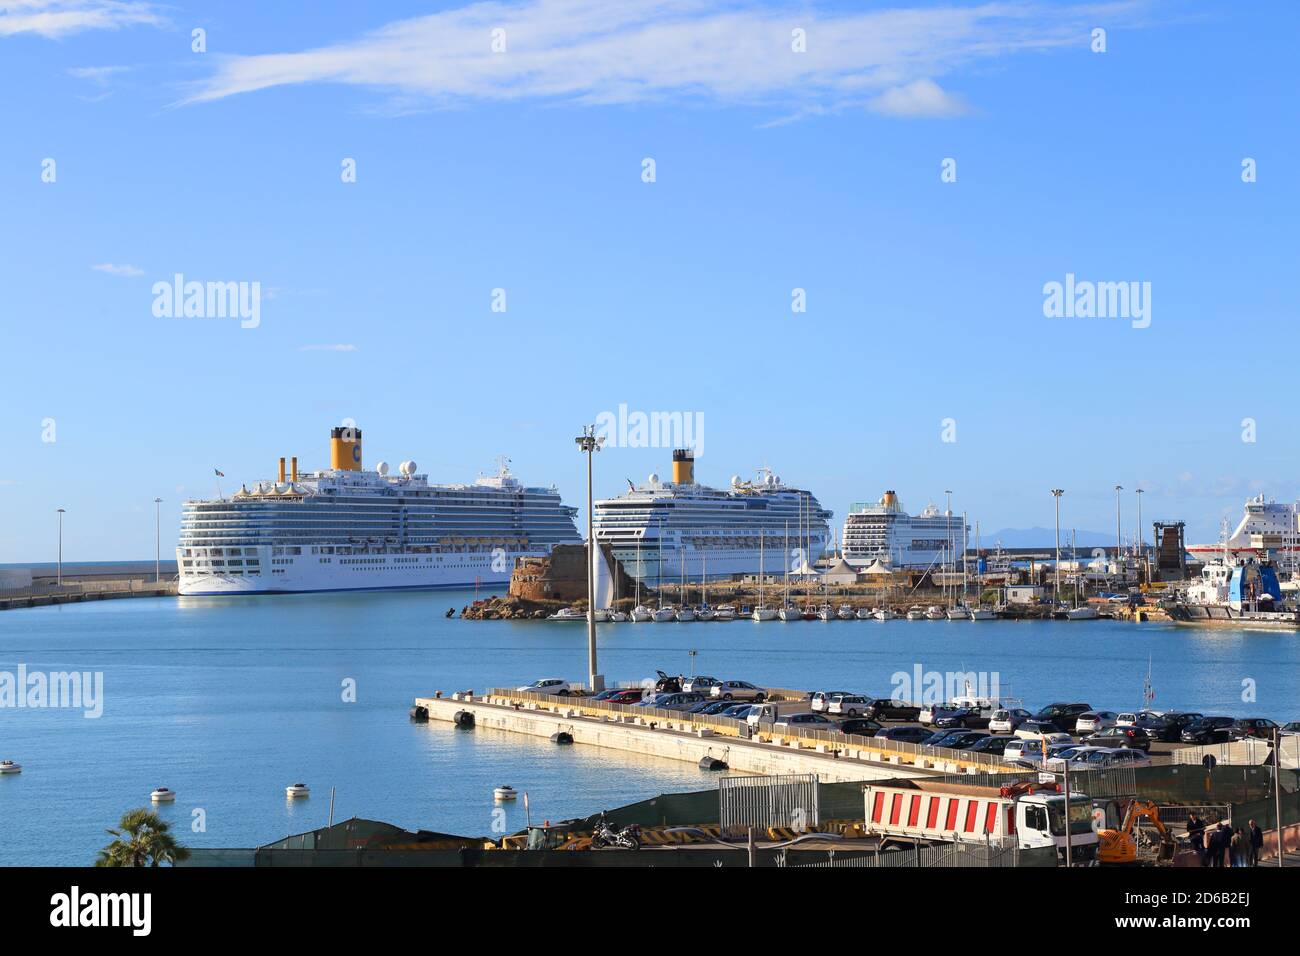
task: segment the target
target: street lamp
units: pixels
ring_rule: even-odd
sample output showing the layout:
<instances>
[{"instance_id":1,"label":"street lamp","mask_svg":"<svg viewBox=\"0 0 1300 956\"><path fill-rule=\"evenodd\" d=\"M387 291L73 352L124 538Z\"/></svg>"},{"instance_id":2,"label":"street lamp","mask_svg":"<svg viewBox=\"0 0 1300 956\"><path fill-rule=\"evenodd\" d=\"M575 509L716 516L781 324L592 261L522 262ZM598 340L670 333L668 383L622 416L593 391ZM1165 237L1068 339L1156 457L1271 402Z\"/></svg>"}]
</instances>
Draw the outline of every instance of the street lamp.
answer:
<instances>
[{"instance_id":1,"label":"street lamp","mask_svg":"<svg viewBox=\"0 0 1300 956\"><path fill-rule=\"evenodd\" d=\"M588 645L589 686L594 693L603 689L603 679L597 672L596 634L594 601L595 593L594 571L595 567L595 545L593 527L593 454L600 449L604 442L604 437L596 438L594 425L584 426L582 435L574 439L580 451L588 455L587 482L587 543Z\"/></svg>"},{"instance_id":2,"label":"street lamp","mask_svg":"<svg viewBox=\"0 0 1300 956\"><path fill-rule=\"evenodd\" d=\"M1060 506L1059 501L1064 492L1063 489L1050 489L1054 498L1055 512L1055 598L1056 604L1060 605Z\"/></svg>"},{"instance_id":3,"label":"street lamp","mask_svg":"<svg viewBox=\"0 0 1300 956\"><path fill-rule=\"evenodd\" d=\"M154 502L156 507L155 538L156 536L155 573L155 583L160 583L161 578L160 573L160 504L162 500L160 497L155 497Z\"/></svg>"},{"instance_id":4,"label":"street lamp","mask_svg":"<svg viewBox=\"0 0 1300 956\"><path fill-rule=\"evenodd\" d=\"M1142 499L1141 497L1144 493L1144 489L1136 488L1137 504L1138 545L1139 563L1141 563L1144 551L1144 536L1142 523L1141 506Z\"/></svg>"},{"instance_id":5,"label":"street lamp","mask_svg":"<svg viewBox=\"0 0 1300 956\"><path fill-rule=\"evenodd\" d=\"M62 535L63 515L66 513L64 508L57 509L58 519L58 548L57 571L56 584L61 587L62 581L61 577L62 555Z\"/></svg>"},{"instance_id":6,"label":"street lamp","mask_svg":"<svg viewBox=\"0 0 1300 956\"><path fill-rule=\"evenodd\" d=\"M1117 536L1116 559L1116 573L1120 574L1120 565L1122 545L1121 504L1120 494L1123 490L1122 486L1117 484L1115 487L1116 497L1116 518Z\"/></svg>"}]
</instances>

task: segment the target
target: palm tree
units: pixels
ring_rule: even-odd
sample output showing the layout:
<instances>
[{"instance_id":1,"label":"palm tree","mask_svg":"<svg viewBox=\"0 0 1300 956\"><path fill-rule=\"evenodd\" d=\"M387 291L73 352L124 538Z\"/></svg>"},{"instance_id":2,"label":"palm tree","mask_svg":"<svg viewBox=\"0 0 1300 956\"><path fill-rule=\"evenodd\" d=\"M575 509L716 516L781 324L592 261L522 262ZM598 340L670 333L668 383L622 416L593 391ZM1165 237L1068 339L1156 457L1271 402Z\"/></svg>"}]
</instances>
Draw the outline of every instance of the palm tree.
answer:
<instances>
[{"instance_id":1,"label":"palm tree","mask_svg":"<svg viewBox=\"0 0 1300 956\"><path fill-rule=\"evenodd\" d=\"M115 839L101 851L95 863L96 867L156 867L163 863L173 864L189 857L189 851L177 843L170 831L170 825L153 812L142 808L125 812L117 828L105 831Z\"/></svg>"}]
</instances>

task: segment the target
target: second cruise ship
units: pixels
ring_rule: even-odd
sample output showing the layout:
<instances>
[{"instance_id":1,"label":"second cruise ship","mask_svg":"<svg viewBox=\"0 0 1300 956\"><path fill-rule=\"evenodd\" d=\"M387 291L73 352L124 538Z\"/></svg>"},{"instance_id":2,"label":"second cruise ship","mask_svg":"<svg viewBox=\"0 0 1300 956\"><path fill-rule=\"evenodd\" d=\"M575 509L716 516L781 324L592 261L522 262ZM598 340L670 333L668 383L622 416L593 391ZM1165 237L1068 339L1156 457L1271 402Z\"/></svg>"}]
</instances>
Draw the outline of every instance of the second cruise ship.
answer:
<instances>
[{"instance_id":1,"label":"second cruise ship","mask_svg":"<svg viewBox=\"0 0 1300 956\"><path fill-rule=\"evenodd\" d=\"M811 492L787 486L768 469L761 469L754 482L734 476L728 489L718 489L699 484L694 477L694 455L689 449L674 450L672 482L661 481L656 473L621 496L595 501L593 517L596 540L608 543L627 572L653 585L662 580L676 581L681 575L693 581L759 573L781 575L786 569L801 570L822 555L829 544L831 511L823 508Z\"/></svg>"},{"instance_id":2,"label":"second cruise ship","mask_svg":"<svg viewBox=\"0 0 1300 956\"><path fill-rule=\"evenodd\" d=\"M288 476L281 457L277 481L260 481L227 497L184 503L177 554L180 595L455 587L507 584L517 557L547 555L556 544L582 542L574 523L577 509L564 505L556 488L524 487L503 462L498 474L466 484L431 484L412 461L404 461L394 476L385 462L363 470L360 429L334 428L331 434L331 468L300 475L294 457Z\"/></svg>"},{"instance_id":3,"label":"second cruise ship","mask_svg":"<svg viewBox=\"0 0 1300 956\"><path fill-rule=\"evenodd\" d=\"M875 503L858 502L852 505L844 523L841 540L844 560L858 569L879 560L882 564L898 568L925 568L951 563L955 554L958 559L966 552L969 534L962 517L942 512L931 503L918 515L909 515L894 491L889 490Z\"/></svg>"}]
</instances>

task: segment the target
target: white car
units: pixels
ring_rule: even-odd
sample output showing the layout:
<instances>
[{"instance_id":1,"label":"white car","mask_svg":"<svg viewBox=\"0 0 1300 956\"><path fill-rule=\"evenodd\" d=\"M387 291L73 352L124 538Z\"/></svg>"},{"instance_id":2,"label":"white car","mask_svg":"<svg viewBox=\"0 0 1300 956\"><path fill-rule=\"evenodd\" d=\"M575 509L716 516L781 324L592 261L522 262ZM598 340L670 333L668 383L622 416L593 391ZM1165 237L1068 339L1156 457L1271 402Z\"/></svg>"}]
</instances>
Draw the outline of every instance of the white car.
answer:
<instances>
[{"instance_id":1,"label":"white car","mask_svg":"<svg viewBox=\"0 0 1300 956\"><path fill-rule=\"evenodd\" d=\"M998 734L1011 734L1017 727L1031 716L1028 711L1017 708L1002 708L994 711L990 718L988 728L991 733Z\"/></svg>"},{"instance_id":2,"label":"white car","mask_svg":"<svg viewBox=\"0 0 1300 956\"><path fill-rule=\"evenodd\" d=\"M808 705L813 712L825 712L827 709L832 698L838 696L851 694L851 692L843 691L819 691L812 694Z\"/></svg>"},{"instance_id":3,"label":"white car","mask_svg":"<svg viewBox=\"0 0 1300 956\"><path fill-rule=\"evenodd\" d=\"M1135 712L1121 712L1116 715L1116 721L1115 723L1117 727L1130 727L1136 725L1139 715Z\"/></svg>"},{"instance_id":4,"label":"white car","mask_svg":"<svg viewBox=\"0 0 1300 956\"><path fill-rule=\"evenodd\" d=\"M1135 748L1124 747L1114 748L1104 748L1088 747L1076 752L1070 761L1070 770L1084 770L1103 769L1118 766L1150 766L1151 760L1147 754Z\"/></svg>"},{"instance_id":5,"label":"white car","mask_svg":"<svg viewBox=\"0 0 1300 956\"><path fill-rule=\"evenodd\" d=\"M853 718L862 715L870 704L870 700L864 696L853 694L836 694L830 698L825 713Z\"/></svg>"},{"instance_id":6,"label":"white car","mask_svg":"<svg viewBox=\"0 0 1300 956\"><path fill-rule=\"evenodd\" d=\"M710 688L719 682L716 678L701 675L687 678L682 684L682 688L683 692L689 692L708 693Z\"/></svg>"},{"instance_id":7,"label":"white car","mask_svg":"<svg viewBox=\"0 0 1300 956\"><path fill-rule=\"evenodd\" d=\"M1117 726L1118 714L1108 711L1090 711L1078 716L1075 733L1081 735L1107 730Z\"/></svg>"},{"instance_id":8,"label":"white car","mask_svg":"<svg viewBox=\"0 0 1300 956\"><path fill-rule=\"evenodd\" d=\"M532 684L516 687L516 693L533 693L560 696L567 696L570 692L570 684L563 679L553 678L535 680Z\"/></svg>"},{"instance_id":9,"label":"white car","mask_svg":"<svg viewBox=\"0 0 1300 956\"><path fill-rule=\"evenodd\" d=\"M766 699L766 693L764 689L747 682L734 680L726 680L714 685L709 690L710 696L715 698L741 701L746 700L761 702Z\"/></svg>"}]
</instances>

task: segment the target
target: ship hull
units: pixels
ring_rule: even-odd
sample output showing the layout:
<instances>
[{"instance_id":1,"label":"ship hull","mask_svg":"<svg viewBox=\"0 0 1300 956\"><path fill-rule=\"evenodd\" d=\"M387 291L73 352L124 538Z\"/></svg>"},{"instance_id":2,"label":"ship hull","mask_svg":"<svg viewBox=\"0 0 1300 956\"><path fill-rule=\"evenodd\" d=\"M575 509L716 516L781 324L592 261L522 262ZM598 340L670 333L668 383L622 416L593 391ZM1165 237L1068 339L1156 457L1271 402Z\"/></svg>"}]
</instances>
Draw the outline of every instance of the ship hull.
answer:
<instances>
[{"instance_id":1,"label":"ship hull","mask_svg":"<svg viewBox=\"0 0 1300 956\"><path fill-rule=\"evenodd\" d=\"M1168 609L1169 616L1178 624L1189 626L1260 629L1267 630L1300 630L1300 612L1281 612L1239 611L1225 605L1176 604Z\"/></svg>"},{"instance_id":2,"label":"ship hull","mask_svg":"<svg viewBox=\"0 0 1300 956\"><path fill-rule=\"evenodd\" d=\"M660 577L669 583L678 581L683 575L690 581L730 579L738 575L758 574L761 570L766 574L780 577L784 574L783 549L768 547L760 553L760 548L663 549L662 569L656 551L646 548L641 549L639 564L637 550L615 545L613 551L625 571L633 577L654 585ZM809 560L814 560L825 552L827 538L813 538ZM792 564L798 564L798 559L792 558Z\"/></svg>"}]
</instances>

